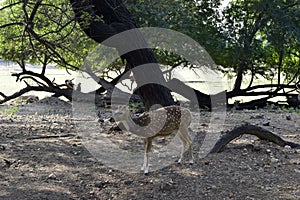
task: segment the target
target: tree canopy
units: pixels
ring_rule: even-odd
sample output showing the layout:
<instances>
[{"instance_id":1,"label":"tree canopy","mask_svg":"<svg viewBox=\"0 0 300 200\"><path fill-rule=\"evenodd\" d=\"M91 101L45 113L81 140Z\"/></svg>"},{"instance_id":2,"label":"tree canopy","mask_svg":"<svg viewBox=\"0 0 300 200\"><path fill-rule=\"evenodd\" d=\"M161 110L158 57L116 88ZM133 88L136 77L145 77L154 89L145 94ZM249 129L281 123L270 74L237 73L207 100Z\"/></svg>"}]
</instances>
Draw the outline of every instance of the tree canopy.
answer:
<instances>
[{"instance_id":1,"label":"tree canopy","mask_svg":"<svg viewBox=\"0 0 300 200\"><path fill-rule=\"evenodd\" d=\"M186 34L204 46L216 63L220 66L219 70L235 78L235 84L232 91L228 91L227 97L255 95L266 95L270 98L277 95L287 96L286 91L293 91L299 83L300 63L300 3L296 0L287 1L259 0L231 1L229 5L220 11L221 0L190 1L182 0L170 1L128 0L124 2L138 27L147 27L151 26L169 28ZM0 11L0 58L17 62L23 70L22 74L15 75L19 80L23 76L31 76L42 79L49 86L57 86L43 76L48 65L52 64L69 69L79 69L87 53L95 47L96 43L82 31L82 25L89 23L90 17L82 18L87 21L76 22L74 11L69 1L59 0L51 1L47 0L29 1L6 0L2 4ZM174 68L178 66L197 67L188 62L181 57L172 53L161 50L154 50L155 56L160 64ZM27 63L42 65L41 74L28 73L25 67ZM120 59L108 69L122 71L126 67ZM267 85L255 86L253 83L262 76L271 82ZM252 79L246 88L242 87L243 78L245 74L251 75ZM104 12L98 15L98 21L103 20L107 22L113 21L115 18L103 18ZM264 92L256 92L256 88L266 88Z\"/></svg>"}]
</instances>

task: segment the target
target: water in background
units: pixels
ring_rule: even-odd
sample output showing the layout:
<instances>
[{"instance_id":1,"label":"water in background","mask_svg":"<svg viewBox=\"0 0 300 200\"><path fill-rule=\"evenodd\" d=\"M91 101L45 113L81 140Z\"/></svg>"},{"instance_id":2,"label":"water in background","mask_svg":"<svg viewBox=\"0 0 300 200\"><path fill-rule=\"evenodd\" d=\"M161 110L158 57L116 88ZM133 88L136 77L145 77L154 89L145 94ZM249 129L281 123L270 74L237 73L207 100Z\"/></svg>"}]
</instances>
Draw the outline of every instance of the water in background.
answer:
<instances>
[{"instance_id":1,"label":"water in background","mask_svg":"<svg viewBox=\"0 0 300 200\"><path fill-rule=\"evenodd\" d=\"M182 81L189 86L194 88L204 93L209 94L215 94L221 92L225 90L230 91L233 86L234 80L228 80L223 74L215 72L197 69L192 70L188 69L178 68L172 72L172 78L177 78ZM23 82L16 82L16 77L11 76L12 73L17 73L22 72L20 68L17 64L0 60L0 91L6 95L10 95L18 91L22 88L26 87L26 84ZM79 75L77 73L69 70L68 72L64 69L58 69L53 66L49 66L46 71L46 76L51 80L55 79L55 83L60 84L64 84L66 79L72 79L77 77ZM242 102L246 102L261 97L237 97L228 101L232 104L236 99ZM32 91L26 94L29 95L36 95L42 98L49 96L51 96L51 94L44 92L40 92ZM36 65L28 65L28 69L35 72L40 73L41 71L41 67ZM246 76L242 86L246 87L249 82L251 77ZM286 99L283 97L277 97L272 99L274 101L282 101ZM254 83L257 84L262 84L268 81L261 79ZM185 100L180 95L175 97L180 100ZM28 83L34 85L33 81L29 80Z\"/></svg>"}]
</instances>

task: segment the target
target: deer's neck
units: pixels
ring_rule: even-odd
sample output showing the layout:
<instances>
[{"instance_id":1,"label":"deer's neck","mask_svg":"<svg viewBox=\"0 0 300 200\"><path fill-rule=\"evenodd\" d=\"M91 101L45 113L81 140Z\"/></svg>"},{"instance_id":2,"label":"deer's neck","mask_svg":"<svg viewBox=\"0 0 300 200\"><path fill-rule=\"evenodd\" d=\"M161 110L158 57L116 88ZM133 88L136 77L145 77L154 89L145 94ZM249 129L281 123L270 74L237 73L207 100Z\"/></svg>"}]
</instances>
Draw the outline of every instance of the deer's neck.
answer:
<instances>
[{"instance_id":1,"label":"deer's neck","mask_svg":"<svg viewBox=\"0 0 300 200\"><path fill-rule=\"evenodd\" d=\"M136 128L140 128L145 126L149 124L150 122L150 117L148 113L145 113L140 116L138 117L132 117L129 115L125 118L127 119L123 121L124 126L125 126L128 131L133 131L138 129Z\"/></svg>"}]
</instances>

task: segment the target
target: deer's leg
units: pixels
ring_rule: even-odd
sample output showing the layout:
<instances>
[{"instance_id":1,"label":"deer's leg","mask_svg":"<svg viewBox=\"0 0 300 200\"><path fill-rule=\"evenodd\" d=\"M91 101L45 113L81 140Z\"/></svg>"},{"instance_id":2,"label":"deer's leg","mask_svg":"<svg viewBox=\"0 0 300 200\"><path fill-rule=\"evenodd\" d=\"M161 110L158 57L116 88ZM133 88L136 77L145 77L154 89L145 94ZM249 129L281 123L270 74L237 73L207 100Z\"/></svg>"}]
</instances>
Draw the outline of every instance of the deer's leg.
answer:
<instances>
[{"instance_id":1,"label":"deer's leg","mask_svg":"<svg viewBox=\"0 0 300 200\"><path fill-rule=\"evenodd\" d=\"M178 131L178 135L181 141L182 145L182 147L180 157L178 161L179 164L183 163L182 162L183 156L186 149L186 141L184 137L182 135L180 131Z\"/></svg>"},{"instance_id":2,"label":"deer's leg","mask_svg":"<svg viewBox=\"0 0 300 200\"><path fill-rule=\"evenodd\" d=\"M188 141L189 145L189 164L193 165L192 164L194 163L193 158L193 151L192 142L189 136L189 143Z\"/></svg>"},{"instance_id":3,"label":"deer's leg","mask_svg":"<svg viewBox=\"0 0 300 200\"><path fill-rule=\"evenodd\" d=\"M148 174L149 170L149 153L151 150L152 142L152 138L146 138L145 141L145 148L144 159L144 163L141 169L142 170L143 170L145 174Z\"/></svg>"},{"instance_id":4,"label":"deer's leg","mask_svg":"<svg viewBox=\"0 0 300 200\"><path fill-rule=\"evenodd\" d=\"M146 160L146 152L147 144L147 140L145 137L144 142L144 162L141 168L141 171L144 171L145 170Z\"/></svg>"},{"instance_id":5,"label":"deer's leg","mask_svg":"<svg viewBox=\"0 0 300 200\"><path fill-rule=\"evenodd\" d=\"M194 163L193 158L193 152L192 141L188 133L188 128L187 130L187 142L189 146L189 164L193 165L192 164Z\"/></svg>"},{"instance_id":6,"label":"deer's leg","mask_svg":"<svg viewBox=\"0 0 300 200\"><path fill-rule=\"evenodd\" d=\"M185 141L185 145L188 144L189 146L189 163L192 164L193 164L193 153L192 149L193 149L192 145L192 141L189 135L188 131L188 127L182 127L180 130L180 134L178 135L180 135L182 139L180 139ZM186 147L187 146L183 147L186 148ZM185 149L184 150L185 152Z\"/></svg>"}]
</instances>

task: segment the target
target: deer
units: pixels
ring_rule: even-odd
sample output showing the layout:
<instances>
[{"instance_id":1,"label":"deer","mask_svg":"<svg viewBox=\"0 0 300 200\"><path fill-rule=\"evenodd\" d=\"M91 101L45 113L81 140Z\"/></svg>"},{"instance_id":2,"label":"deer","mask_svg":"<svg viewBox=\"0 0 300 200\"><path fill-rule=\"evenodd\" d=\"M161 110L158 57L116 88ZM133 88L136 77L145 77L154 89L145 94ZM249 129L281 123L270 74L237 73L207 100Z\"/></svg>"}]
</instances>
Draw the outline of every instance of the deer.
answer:
<instances>
[{"instance_id":1,"label":"deer","mask_svg":"<svg viewBox=\"0 0 300 200\"><path fill-rule=\"evenodd\" d=\"M191 123L191 114L189 109L179 106L171 105L173 106L162 107L155 110L149 111L144 113L137 117L130 117L130 111L127 107L123 107L114 114L114 118L116 122L122 122L127 131L128 131L142 137L144 140L144 162L141 169L146 176L149 172L149 154L151 150L153 140L158 137L165 137L170 135L176 131L182 144L182 147L178 164L182 163L183 157L188 145L189 151L189 164L193 164L192 140L191 139L188 132L188 128Z\"/></svg>"}]
</instances>

